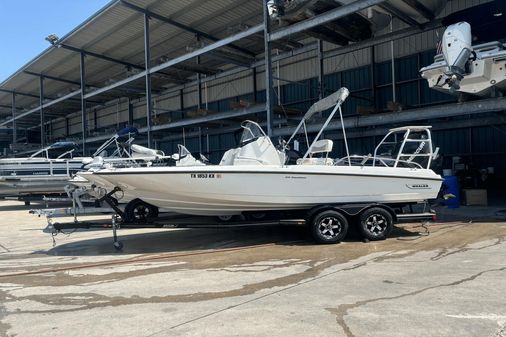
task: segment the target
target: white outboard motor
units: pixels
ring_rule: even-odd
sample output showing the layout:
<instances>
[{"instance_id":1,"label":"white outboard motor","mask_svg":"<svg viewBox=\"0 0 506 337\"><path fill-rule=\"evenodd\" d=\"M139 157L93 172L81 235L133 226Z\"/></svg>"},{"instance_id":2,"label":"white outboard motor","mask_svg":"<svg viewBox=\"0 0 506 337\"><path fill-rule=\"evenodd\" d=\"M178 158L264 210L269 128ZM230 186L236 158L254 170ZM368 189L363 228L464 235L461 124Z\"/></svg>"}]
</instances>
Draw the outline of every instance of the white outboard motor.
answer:
<instances>
[{"instance_id":1,"label":"white outboard motor","mask_svg":"<svg viewBox=\"0 0 506 337\"><path fill-rule=\"evenodd\" d=\"M441 80L442 80L455 90L460 89L460 83L466 72L466 65L473 51L471 43L472 43L471 26L466 22L460 22L449 26L445 31L442 40L442 50L443 56L448 66L447 70L444 74Z\"/></svg>"}]
</instances>

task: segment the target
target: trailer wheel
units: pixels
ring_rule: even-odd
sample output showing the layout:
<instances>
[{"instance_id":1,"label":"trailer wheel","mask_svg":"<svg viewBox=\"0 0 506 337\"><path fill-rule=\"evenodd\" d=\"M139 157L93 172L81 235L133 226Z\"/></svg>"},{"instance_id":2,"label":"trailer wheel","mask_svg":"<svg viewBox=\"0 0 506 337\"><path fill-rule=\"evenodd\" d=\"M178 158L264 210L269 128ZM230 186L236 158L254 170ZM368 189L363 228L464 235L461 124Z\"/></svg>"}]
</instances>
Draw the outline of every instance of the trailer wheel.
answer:
<instances>
[{"instance_id":1,"label":"trailer wheel","mask_svg":"<svg viewBox=\"0 0 506 337\"><path fill-rule=\"evenodd\" d=\"M139 199L135 199L129 202L125 208L125 213L128 220L131 221L141 222L146 221L149 219L156 218L159 212L158 207L149 204Z\"/></svg>"},{"instance_id":2,"label":"trailer wheel","mask_svg":"<svg viewBox=\"0 0 506 337\"><path fill-rule=\"evenodd\" d=\"M231 222L235 219L234 215L220 215L215 217L218 222L227 223Z\"/></svg>"},{"instance_id":3,"label":"trailer wheel","mask_svg":"<svg viewBox=\"0 0 506 337\"><path fill-rule=\"evenodd\" d=\"M393 219L391 214L386 210L382 208L378 207L374 207L364 211L360 216L359 221L359 228L362 235L367 239L371 241L383 240L387 238L391 231L393 227Z\"/></svg>"},{"instance_id":4,"label":"trailer wheel","mask_svg":"<svg viewBox=\"0 0 506 337\"><path fill-rule=\"evenodd\" d=\"M328 210L316 215L315 215L310 223L310 227L311 233L316 242L324 244L328 244L340 242L346 235L348 230L349 225L347 220L345 216L338 212L333 210Z\"/></svg>"}]
</instances>

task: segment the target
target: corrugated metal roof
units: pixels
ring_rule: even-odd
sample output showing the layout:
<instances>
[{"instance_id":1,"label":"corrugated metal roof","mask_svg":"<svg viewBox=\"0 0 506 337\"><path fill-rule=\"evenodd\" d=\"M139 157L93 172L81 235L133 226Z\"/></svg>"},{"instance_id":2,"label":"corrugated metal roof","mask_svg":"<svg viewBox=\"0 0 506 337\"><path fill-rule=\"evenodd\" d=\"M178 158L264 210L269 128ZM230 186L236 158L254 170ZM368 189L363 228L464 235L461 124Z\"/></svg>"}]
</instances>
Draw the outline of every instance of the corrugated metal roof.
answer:
<instances>
[{"instance_id":1,"label":"corrugated metal roof","mask_svg":"<svg viewBox=\"0 0 506 337\"><path fill-rule=\"evenodd\" d=\"M27 70L32 72L60 78L77 83L61 82L49 79L44 80L44 95L49 98L57 98L79 89L80 73L80 54L67 48L77 48L132 64L136 67L144 67L144 15L127 6L125 2L142 8L220 39L262 22L262 1L224 0L114 0L58 41L64 46L60 48L51 47L45 50L17 72L0 84L0 88L14 90L36 96L39 94L39 79L35 76L22 73ZM151 56L152 65L162 63L162 57L171 58L188 53L189 49L198 47L195 34L154 18L150 22ZM126 65L110 62L87 54L86 59L86 84L95 87L103 87L137 72L139 69L130 69ZM177 86L179 80L194 78L194 73L174 68L164 70L164 76L153 76L153 90L161 90L173 83ZM144 85L143 78L110 92L93 97L93 101L104 102L115 97L137 97L143 95L139 91ZM263 54L263 36L259 34L234 43L236 45L250 51L252 55ZM229 62L206 55L201 58L201 64L210 68L226 67ZM69 108L75 108L79 110L80 106L74 102L78 96L71 100L59 103L50 108L56 113L67 113ZM17 105L29 109L37 106L39 101L37 97L16 95ZM11 101L11 94L0 91L0 105L9 105ZM389 0L395 7L399 0ZM209 43L208 39L202 37L203 43ZM305 36L297 36L293 39L301 39Z\"/></svg>"},{"instance_id":2,"label":"corrugated metal roof","mask_svg":"<svg viewBox=\"0 0 506 337\"><path fill-rule=\"evenodd\" d=\"M124 61L144 67L144 23L143 14L122 5L120 1L112 1L102 10L60 40L65 45ZM248 22L252 24L260 23L262 10L260 1L217 0L209 1L197 0L193 1L131 0L130 3L209 34L215 34L218 39L232 34L229 25L236 25L238 17L242 19L246 17L254 18ZM0 85L1 88L34 95L39 95L39 80L36 76L24 74L25 70L76 82L80 81L79 53L63 48L49 48ZM152 64L159 64L162 56L171 58L188 52L188 47L197 42L194 34L156 19L150 19L150 29ZM105 61L92 56L86 56L86 81L89 85L101 87L126 77L130 70L126 66ZM45 96L54 98L67 93L72 84L46 79L44 83ZM29 108L38 103L38 98L21 95L16 96L17 105ZM182 79L194 76L191 72L176 70L169 70L165 72L176 78ZM202 62L206 66L215 68L226 63L212 58L202 57ZM9 93L0 92L0 104L9 105L12 97ZM154 85L166 85L168 80L166 76L164 81L154 79ZM263 50L260 44L255 50ZM130 95L127 90L123 96Z\"/></svg>"}]
</instances>

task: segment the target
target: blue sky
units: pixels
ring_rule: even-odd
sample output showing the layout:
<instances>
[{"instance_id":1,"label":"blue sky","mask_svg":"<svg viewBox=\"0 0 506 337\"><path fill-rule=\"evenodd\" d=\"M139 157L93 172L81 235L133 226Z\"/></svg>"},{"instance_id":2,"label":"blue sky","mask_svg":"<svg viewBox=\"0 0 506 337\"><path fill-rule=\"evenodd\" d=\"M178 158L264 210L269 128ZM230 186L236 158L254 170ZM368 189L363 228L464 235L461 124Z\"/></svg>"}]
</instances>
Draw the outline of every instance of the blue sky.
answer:
<instances>
[{"instance_id":1,"label":"blue sky","mask_svg":"<svg viewBox=\"0 0 506 337\"><path fill-rule=\"evenodd\" d=\"M0 83L21 67L32 59L49 46L45 37L52 33L62 37L109 2L111 0L0 0Z\"/></svg>"}]
</instances>

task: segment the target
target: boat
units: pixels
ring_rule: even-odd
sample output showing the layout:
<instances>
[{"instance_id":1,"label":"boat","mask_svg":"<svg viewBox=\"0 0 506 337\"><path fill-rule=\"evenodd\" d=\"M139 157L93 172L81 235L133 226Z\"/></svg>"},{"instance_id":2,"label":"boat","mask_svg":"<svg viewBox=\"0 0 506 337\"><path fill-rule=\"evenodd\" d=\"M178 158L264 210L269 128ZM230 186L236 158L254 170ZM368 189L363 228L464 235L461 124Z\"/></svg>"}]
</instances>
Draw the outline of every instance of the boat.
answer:
<instances>
[{"instance_id":1,"label":"boat","mask_svg":"<svg viewBox=\"0 0 506 337\"><path fill-rule=\"evenodd\" d=\"M176 158L179 165L166 167L139 167L121 168L113 167L79 173L92 183L110 190L112 186L119 188L128 199L139 198L152 205L178 213L193 215L220 216L270 211L310 209L318 204L365 203L408 204L436 198L442 183L442 178L430 169L432 161L437 157L438 149L433 150L430 127L424 126L412 126L393 129L386 135L371 155L361 156L349 154L343 120L341 106L350 93L345 87L312 105L300 122L288 141L283 141L276 147L257 122L247 120L241 124L243 131L239 147L226 151L218 165L203 165L192 158L190 153L180 153ZM306 140L307 151L293 164L287 164L288 152L292 143L301 130L306 131L306 122L318 112L326 111L333 109L313 141L309 143L307 134L302 139ZM337 111L339 112L347 156L339 159L329 158L334 144L331 139L319 139Z\"/></svg>"},{"instance_id":2,"label":"boat","mask_svg":"<svg viewBox=\"0 0 506 337\"><path fill-rule=\"evenodd\" d=\"M73 198L80 204L79 200L81 196L86 195L99 199L107 193L105 188L98 188L79 173L86 171L95 171L104 168L162 166L171 165L173 162L173 156L166 156L163 151L148 148L137 144L133 144L134 137L139 131L133 127L126 127L118 132L100 146L91 157L81 159L83 164L80 170L72 177L68 181L65 190L69 196ZM121 195L121 202L127 202L131 200L124 199ZM106 150L111 148L114 150L110 155ZM107 184L104 180L103 184Z\"/></svg>"},{"instance_id":3,"label":"boat","mask_svg":"<svg viewBox=\"0 0 506 337\"><path fill-rule=\"evenodd\" d=\"M73 174L82 169L83 165L83 157L74 157L74 153L78 146L73 142L57 142L34 153L30 157L8 158L4 158L0 159L0 196L4 197L9 196L16 196L38 194L63 193L63 187L67 184L67 180L71 178Z\"/></svg>"},{"instance_id":4,"label":"boat","mask_svg":"<svg viewBox=\"0 0 506 337\"><path fill-rule=\"evenodd\" d=\"M506 25L506 17L502 14L506 12L506 1L497 0L475 6L453 13L442 20L443 25L447 26L443 34L442 39L433 63L420 69L421 77L427 80L429 87L438 91L458 96L463 100L467 96L490 97L501 96L506 90L506 45L503 40L506 36L503 30L497 28Z\"/></svg>"},{"instance_id":5,"label":"boat","mask_svg":"<svg viewBox=\"0 0 506 337\"><path fill-rule=\"evenodd\" d=\"M472 46L471 27L467 22L462 22L449 26L445 31L442 42L443 46L442 52L434 57L434 63L420 69L421 76L426 79L430 88L443 92L456 95L462 93L483 97L492 96L497 89L501 91L506 90L506 69L504 65L506 58L506 44L497 41L489 42Z\"/></svg>"},{"instance_id":6,"label":"boat","mask_svg":"<svg viewBox=\"0 0 506 337\"><path fill-rule=\"evenodd\" d=\"M87 169L91 165L97 165L98 158L103 161L104 156L106 161L114 161L130 155L132 145L137 129L129 127L119 131L105 142L91 157L75 156L78 145L74 142L64 141L55 143L37 151L28 157L8 158L0 158L0 197L16 197L34 195L61 194L65 193L66 187L77 172ZM114 144L112 152L108 154L106 150ZM150 153L147 157L152 158L154 154Z\"/></svg>"}]
</instances>

